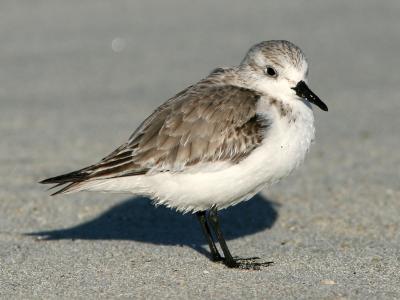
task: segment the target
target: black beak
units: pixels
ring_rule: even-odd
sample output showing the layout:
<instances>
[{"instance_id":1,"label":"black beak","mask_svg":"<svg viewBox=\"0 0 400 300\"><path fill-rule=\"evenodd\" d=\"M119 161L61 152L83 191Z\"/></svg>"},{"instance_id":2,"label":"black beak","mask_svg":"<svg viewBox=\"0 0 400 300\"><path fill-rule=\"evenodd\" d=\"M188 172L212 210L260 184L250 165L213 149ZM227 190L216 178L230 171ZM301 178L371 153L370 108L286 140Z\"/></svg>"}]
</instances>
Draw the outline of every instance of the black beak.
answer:
<instances>
[{"instance_id":1,"label":"black beak","mask_svg":"<svg viewBox=\"0 0 400 300\"><path fill-rule=\"evenodd\" d=\"M305 99L314 104L324 111L328 111L328 108L326 104L320 100L320 99L317 95L312 92L304 81L299 81L296 86L296 87L291 88L296 92L296 95L300 97Z\"/></svg>"}]
</instances>

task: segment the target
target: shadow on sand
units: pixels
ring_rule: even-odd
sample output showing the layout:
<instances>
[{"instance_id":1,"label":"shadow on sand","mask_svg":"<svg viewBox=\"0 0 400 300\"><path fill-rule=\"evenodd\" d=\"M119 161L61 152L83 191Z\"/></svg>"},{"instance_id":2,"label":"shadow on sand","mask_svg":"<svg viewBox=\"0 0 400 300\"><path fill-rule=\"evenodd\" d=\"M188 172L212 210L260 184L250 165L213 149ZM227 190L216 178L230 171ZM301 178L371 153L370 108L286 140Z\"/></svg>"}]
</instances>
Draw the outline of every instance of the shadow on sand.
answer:
<instances>
[{"instance_id":1,"label":"shadow on sand","mask_svg":"<svg viewBox=\"0 0 400 300\"><path fill-rule=\"evenodd\" d=\"M94 219L70 228L30 233L28 235L42 237L42 240L78 239L89 240L129 240L155 244L170 245L186 245L203 254L207 253L202 247L205 241L196 217L192 214L182 215L172 210L162 206L154 207L149 199L141 197L136 197L127 200L111 208ZM220 212L221 226L227 240L233 239L256 233L271 227L277 219L278 214L276 208L276 204L260 195L256 195L252 199Z\"/></svg>"}]
</instances>

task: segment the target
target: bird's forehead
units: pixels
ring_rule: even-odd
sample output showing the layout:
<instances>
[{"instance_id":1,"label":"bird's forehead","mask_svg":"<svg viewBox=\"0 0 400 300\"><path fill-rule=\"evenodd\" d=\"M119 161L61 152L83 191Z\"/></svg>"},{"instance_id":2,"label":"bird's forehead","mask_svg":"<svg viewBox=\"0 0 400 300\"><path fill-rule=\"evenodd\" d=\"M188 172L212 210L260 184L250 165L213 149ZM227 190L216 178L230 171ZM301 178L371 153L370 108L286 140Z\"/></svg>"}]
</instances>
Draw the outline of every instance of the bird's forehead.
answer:
<instances>
[{"instance_id":1,"label":"bird's forehead","mask_svg":"<svg viewBox=\"0 0 400 300\"><path fill-rule=\"evenodd\" d=\"M263 42L256 45L251 48L248 54L257 64L263 64L269 62L282 67L292 66L298 69L301 69L305 67L307 63L304 55L300 48L293 44L289 42L285 41L269 41L267 42Z\"/></svg>"}]
</instances>

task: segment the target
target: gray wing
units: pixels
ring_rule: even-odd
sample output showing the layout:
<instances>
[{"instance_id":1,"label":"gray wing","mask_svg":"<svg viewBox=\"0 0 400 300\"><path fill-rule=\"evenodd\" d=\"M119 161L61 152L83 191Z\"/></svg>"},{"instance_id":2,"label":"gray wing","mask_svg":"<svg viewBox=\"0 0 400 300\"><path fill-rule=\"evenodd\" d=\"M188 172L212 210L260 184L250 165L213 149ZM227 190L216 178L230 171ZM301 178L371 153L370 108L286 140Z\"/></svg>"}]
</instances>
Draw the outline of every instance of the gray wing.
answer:
<instances>
[{"instance_id":1,"label":"gray wing","mask_svg":"<svg viewBox=\"0 0 400 300\"><path fill-rule=\"evenodd\" d=\"M166 102L144 121L126 143L96 164L80 170L43 181L43 183L57 183L80 182L91 179L130 176L155 172L182 172L188 167L206 162L225 161L237 163L246 157L261 144L265 132L270 124L266 119L256 114L256 108L260 95L255 91L231 85L220 85L198 84L188 88Z\"/></svg>"},{"instance_id":2,"label":"gray wing","mask_svg":"<svg viewBox=\"0 0 400 300\"><path fill-rule=\"evenodd\" d=\"M223 161L228 160L236 163L245 157L261 143L265 131L268 126L267 121L256 114L256 107L259 96L256 92L235 86L214 86L200 89L190 89L169 101L149 117L130 139L128 143L119 148L101 162L97 169L96 176L123 176L148 173L149 171L162 172L166 171L175 172L183 171L186 167L206 162Z\"/></svg>"}]
</instances>

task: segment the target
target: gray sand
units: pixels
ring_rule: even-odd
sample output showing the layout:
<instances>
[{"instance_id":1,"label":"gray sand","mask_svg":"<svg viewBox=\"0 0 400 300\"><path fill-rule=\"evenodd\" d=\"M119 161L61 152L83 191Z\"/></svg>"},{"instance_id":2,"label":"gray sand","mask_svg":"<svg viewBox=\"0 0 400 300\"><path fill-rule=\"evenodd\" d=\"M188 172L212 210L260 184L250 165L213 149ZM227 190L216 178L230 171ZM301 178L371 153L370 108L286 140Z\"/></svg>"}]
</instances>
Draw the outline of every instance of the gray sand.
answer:
<instances>
[{"instance_id":1,"label":"gray sand","mask_svg":"<svg viewBox=\"0 0 400 300\"><path fill-rule=\"evenodd\" d=\"M400 181L400 117L400 59L400 5L398 1L324 1L279 1L269 4L264 1L203 1L188 5L188 1L10 1L0 3L0 133L3 142L0 151L0 298L94 298L125 297L155 299L163 298L354 299L400 298ZM316 109L317 139L303 167L286 180L248 202L224 211L222 219L231 251L238 256L259 256L276 264L260 271L231 270L209 261L199 226L192 215L182 216L165 208L154 208L147 199L132 199L129 195L81 193L53 198L36 181L93 163L122 143L148 114L168 97L204 76L214 67L236 64L253 43L267 39L288 39L302 47L310 61L310 87L330 106L328 114ZM48 241L24 234L46 232Z\"/></svg>"}]
</instances>

